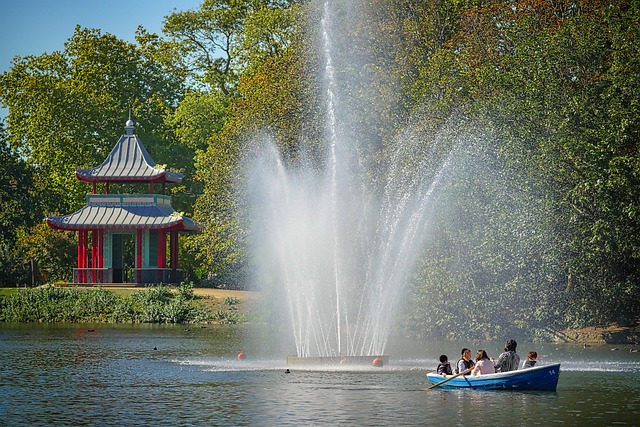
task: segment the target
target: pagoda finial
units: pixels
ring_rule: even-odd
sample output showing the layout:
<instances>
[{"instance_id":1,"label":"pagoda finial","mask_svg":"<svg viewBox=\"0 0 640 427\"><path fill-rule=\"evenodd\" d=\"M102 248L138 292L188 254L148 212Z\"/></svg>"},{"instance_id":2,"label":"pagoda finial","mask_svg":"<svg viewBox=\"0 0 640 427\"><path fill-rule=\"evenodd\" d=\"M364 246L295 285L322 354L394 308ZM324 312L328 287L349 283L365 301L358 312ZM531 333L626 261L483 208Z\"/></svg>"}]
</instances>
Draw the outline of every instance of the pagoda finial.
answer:
<instances>
[{"instance_id":1,"label":"pagoda finial","mask_svg":"<svg viewBox=\"0 0 640 427\"><path fill-rule=\"evenodd\" d=\"M134 123L131 119L131 109L129 106L129 118L125 126L125 134L130 135L132 135L134 132L135 127Z\"/></svg>"}]
</instances>

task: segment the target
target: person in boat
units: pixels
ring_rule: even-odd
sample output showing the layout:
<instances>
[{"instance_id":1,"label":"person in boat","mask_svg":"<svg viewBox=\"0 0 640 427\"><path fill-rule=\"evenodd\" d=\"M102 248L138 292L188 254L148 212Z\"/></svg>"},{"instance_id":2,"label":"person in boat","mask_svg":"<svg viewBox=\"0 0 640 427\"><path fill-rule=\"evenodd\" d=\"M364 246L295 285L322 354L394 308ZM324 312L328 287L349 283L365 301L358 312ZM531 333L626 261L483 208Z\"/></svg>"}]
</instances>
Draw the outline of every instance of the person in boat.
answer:
<instances>
[{"instance_id":1,"label":"person in boat","mask_svg":"<svg viewBox=\"0 0 640 427\"><path fill-rule=\"evenodd\" d=\"M445 355L441 355L439 359L440 363L437 367L437 373L442 375L444 376L449 375L453 375L452 369L449 360L448 362L448 357Z\"/></svg>"},{"instance_id":2,"label":"person in boat","mask_svg":"<svg viewBox=\"0 0 640 427\"><path fill-rule=\"evenodd\" d=\"M535 367L537 362L538 354L536 351L530 351L527 356L527 360L523 362L522 370L523 369Z\"/></svg>"},{"instance_id":3,"label":"person in boat","mask_svg":"<svg viewBox=\"0 0 640 427\"><path fill-rule=\"evenodd\" d=\"M467 348L463 348L461 352L461 359L459 359L456 365L456 374L470 369L474 367L475 363L471 359L471 351Z\"/></svg>"},{"instance_id":4,"label":"person in boat","mask_svg":"<svg viewBox=\"0 0 640 427\"><path fill-rule=\"evenodd\" d=\"M475 360L475 365L471 373L472 376L491 374L495 373L495 368L494 364L490 359L487 354L485 350L479 349L477 352Z\"/></svg>"},{"instance_id":5,"label":"person in boat","mask_svg":"<svg viewBox=\"0 0 640 427\"><path fill-rule=\"evenodd\" d=\"M506 372L516 370L518 369L520 362L520 358L516 351L517 343L514 339L509 339L506 343L504 350L494 362L495 368L495 372Z\"/></svg>"}]
</instances>

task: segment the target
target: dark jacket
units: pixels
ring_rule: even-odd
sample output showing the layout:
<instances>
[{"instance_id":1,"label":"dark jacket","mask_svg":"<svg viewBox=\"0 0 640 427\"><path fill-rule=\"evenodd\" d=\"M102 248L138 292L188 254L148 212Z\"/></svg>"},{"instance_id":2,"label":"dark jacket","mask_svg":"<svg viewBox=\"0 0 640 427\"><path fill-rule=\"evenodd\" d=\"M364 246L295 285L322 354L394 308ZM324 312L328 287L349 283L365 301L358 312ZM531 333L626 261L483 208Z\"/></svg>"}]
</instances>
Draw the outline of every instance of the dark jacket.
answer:
<instances>
[{"instance_id":1,"label":"dark jacket","mask_svg":"<svg viewBox=\"0 0 640 427\"><path fill-rule=\"evenodd\" d=\"M437 373L440 374L453 375L452 369L450 363L445 363L447 364L440 363L437 368Z\"/></svg>"},{"instance_id":2,"label":"dark jacket","mask_svg":"<svg viewBox=\"0 0 640 427\"><path fill-rule=\"evenodd\" d=\"M456 365L456 374L457 374L466 370L474 367L475 363L471 360L467 361L461 358L462 359L459 359Z\"/></svg>"}]
</instances>

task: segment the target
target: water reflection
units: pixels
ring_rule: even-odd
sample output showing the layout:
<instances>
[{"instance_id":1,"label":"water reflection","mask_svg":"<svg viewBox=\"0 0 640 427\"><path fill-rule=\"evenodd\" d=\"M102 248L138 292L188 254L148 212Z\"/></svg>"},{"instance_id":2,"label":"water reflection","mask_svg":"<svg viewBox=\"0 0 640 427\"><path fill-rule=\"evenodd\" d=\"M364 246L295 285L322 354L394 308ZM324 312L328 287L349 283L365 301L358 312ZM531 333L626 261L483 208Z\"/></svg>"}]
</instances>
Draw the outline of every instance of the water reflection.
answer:
<instances>
[{"instance_id":1,"label":"water reflection","mask_svg":"<svg viewBox=\"0 0 640 427\"><path fill-rule=\"evenodd\" d=\"M49 426L94 425L227 425L231 426L256 425L466 425L636 425L640 410L640 355L629 351L592 348L588 352L574 346L536 345L542 354L544 363L562 362L563 368L557 393L523 392L487 392L432 390L424 392L426 371L435 368L435 361L440 352L450 352L452 359L461 343L414 343L415 347L403 346L384 368L343 366L334 368L286 366L285 357L263 356L246 341L246 330L232 326L188 330L178 327L96 327L94 332L66 326L22 325L0 325L0 419L7 425ZM240 348L246 350L248 358L241 362L235 358Z\"/></svg>"}]
</instances>

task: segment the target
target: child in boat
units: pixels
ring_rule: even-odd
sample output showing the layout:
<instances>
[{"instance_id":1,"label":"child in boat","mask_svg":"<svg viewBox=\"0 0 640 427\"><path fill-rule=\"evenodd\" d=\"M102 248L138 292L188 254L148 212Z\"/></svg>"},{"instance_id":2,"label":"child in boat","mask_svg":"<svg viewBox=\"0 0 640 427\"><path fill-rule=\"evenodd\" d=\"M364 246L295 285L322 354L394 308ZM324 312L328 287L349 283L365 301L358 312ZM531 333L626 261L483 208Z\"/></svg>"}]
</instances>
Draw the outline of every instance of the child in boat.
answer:
<instances>
[{"instance_id":1,"label":"child in boat","mask_svg":"<svg viewBox=\"0 0 640 427\"><path fill-rule=\"evenodd\" d=\"M530 351L527 356L527 360L523 362L523 364L522 369L531 368L536 366L538 355L538 353L534 351Z\"/></svg>"},{"instance_id":2,"label":"child in boat","mask_svg":"<svg viewBox=\"0 0 640 427\"><path fill-rule=\"evenodd\" d=\"M453 374L450 363L447 356L445 355L441 355L439 359L440 362L437 368L437 373L442 375L444 376L449 375L453 375Z\"/></svg>"},{"instance_id":3,"label":"child in boat","mask_svg":"<svg viewBox=\"0 0 640 427\"><path fill-rule=\"evenodd\" d=\"M495 373L495 369L494 364L489 358L485 350L479 349L481 350L477 350L475 366L471 374L473 376L491 374Z\"/></svg>"}]
</instances>

